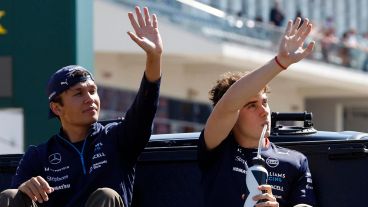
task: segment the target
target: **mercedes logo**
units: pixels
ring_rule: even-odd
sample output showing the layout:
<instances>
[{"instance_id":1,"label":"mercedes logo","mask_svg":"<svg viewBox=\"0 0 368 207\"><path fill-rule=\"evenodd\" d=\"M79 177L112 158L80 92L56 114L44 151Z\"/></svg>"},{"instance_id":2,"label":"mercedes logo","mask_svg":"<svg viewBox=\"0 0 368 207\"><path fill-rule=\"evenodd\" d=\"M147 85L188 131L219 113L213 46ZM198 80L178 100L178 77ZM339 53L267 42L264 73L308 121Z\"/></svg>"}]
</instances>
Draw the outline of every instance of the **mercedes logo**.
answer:
<instances>
[{"instance_id":1,"label":"mercedes logo","mask_svg":"<svg viewBox=\"0 0 368 207\"><path fill-rule=\"evenodd\" d=\"M51 154L49 157L49 162L52 164L59 164L61 161L61 157L60 153L53 153L55 154Z\"/></svg>"}]
</instances>

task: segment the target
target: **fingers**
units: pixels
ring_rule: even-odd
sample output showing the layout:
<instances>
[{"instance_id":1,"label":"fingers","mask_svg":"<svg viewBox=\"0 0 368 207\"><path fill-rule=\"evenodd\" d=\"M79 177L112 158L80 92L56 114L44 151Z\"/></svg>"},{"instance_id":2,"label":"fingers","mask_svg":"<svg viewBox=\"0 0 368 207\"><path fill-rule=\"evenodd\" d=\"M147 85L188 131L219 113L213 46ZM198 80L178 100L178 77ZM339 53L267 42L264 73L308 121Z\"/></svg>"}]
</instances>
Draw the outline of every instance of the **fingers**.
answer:
<instances>
[{"instance_id":1,"label":"fingers","mask_svg":"<svg viewBox=\"0 0 368 207\"><path fill-rule=\"evenodd\" d=\"M142 48L145 49L146 47L143 42L143 39L139 37L135 34L130 32L127 32L127 33L133 41L137 44Z\"/></svg>"},{"instance_id":2,"label":"fingers","mask_svg":"<svg viewBox=\"0 0 368 207\"><path fill-rule=\"evenodd\" d=\"M132 12L129 12L128 15L128 17L135 32L136 33L140 32L139 31L139 26L136 21Z\"/></svg>"},{"instance_id":3,"label":"fingers","mask_svg":"<svg viewBox=\"0 0 368 207\"><path fill-rule=\"evenodd\" d=\"M136 35L134 33L128 32L127 33L133 41L137 43L139 46L141 43L140 38Z\"/></svg>"},{"instance_id":4,"label":"fingers","mask_svg":"<svg viewBox=\"0 0 368 207\"><path fill-rule=\"evenodd\" d=\"M297 31L299 27L301 22L301 18L299 17L294 21L294 25L293 23L292 28L290 34L291 36L296 34Z\"/></svg>"},{"instance_id":5,"label":"fingers","mask_svg":"<svg viewBox=\"0 0 368 207\"><path fill-rule=\"evenodd\" d=\"M262 185L258 187L258 189L265 193L257 195L253 197L253 200L257 201L261 201L254 206L258 207L264 207L268 206L277 207L278 205L278 203L276 199L273 195L272 193L272 189L270 185Z\"/></svg>"},{"instance_id":6,"label":"fingers","mask_svg":"<svg viewBox=\"0 0 368 207\"><path fill-rule=\"evenodd\" d=\"M40 184L42 187L42 189L46 191L46 193L51 193L55 190L53 188L49 186L48 182L40 176L38 176L37 179Z\"/></svg>"},{"instance_id":7,"label":"fingers","mask_svg":"<svg viewBox=\"0 0 368 207\"><path fill-rule=\"evenodd\" d=\"M261 185L257 188L261 191L264 192L266 192L272 195L272 187L269 185Z\"/></svg>"},{"instance_id":8,"label":"fingers","mask_svg":"<svg viewBox=\"0 0 368 207\"><path fill-rule=\"evenodd\" d=\"M311 41L313 42L310 42L302 54L302 59L308 56L313 50L315 45L315 41Z\"/></svg>"},{"instance_id":9,"label":"fingers","mask_svg":"<svg viewBox=\"0 0 368 207\"><path fill-rule=\"evenodd\" d=\"M153 14L153 27L157 29L158 27L158 23L156 14Z\"/></svg>"},{"instance_id":10,"label":"fingers","mask_svg":"<svg viewBox=\"0 0 368 207\"><path fill-rule=\"evenodd\" d=\"M287 26L285 30L284 34L281 39L279 45L279 52L282 53L286 53L286 42L292 31L292 27L293 23L290 19L287 24Z\"/></svg>"},{"instance_id":11,"label":"fingers","mask_svg":"<svg viewBox=\"0 0 368 207\"><path fill-rule=\"evenodd\" d=\"M135 8L135 10L137 18L135 19L134 15L132 12L128 12L128 16L132 26L135 32L138 36L140 36L140 32L142 28L147 28L151 27L158 28L158 24L157 17L154 13L152 16L152 20L149 11L147 7L144 7L143 11L144 13L144 19L140 9L137 5Z\"/></svg>"},{"instance_id":12,"label":"fingers","mask_svg":"<svg viewBox=\"0 0 368 207\"><path fill-rule=\"evenodd\" d=\"M264 193L264 194L257 195L252 198L257 201L262 200L266 201L264 202L271 201L273 202L276 201L276 199L273 195L268 193Z\"/></svg>"},{"instance_id":13,"label":"fingers","mask_svg":"<svg viewBox=\"0 0 368 207\"><path fill-rule=\"evenodd\" d=\"M26 194L26 195L34 201L36 202L43 203L44 201L48 201L48 194L53 192L53 188L51 188L47 182L42 177L39 176L35 177L34 177L20 185L19 190Z\"/></svg>"},{"instance_id":14,"label":"fingers","mask_svg":"<svg viewBox=\"0 0 368 207\"><path fill-rule=\"evenodd\" d=\"M152 23L151 23L149 11L147 7L144 7L144 11L146 24L147 26L149 26L147 25L152 26Z\"/></svg>"},{"instance_id":15,"label":"fingers","mask_svg":"<svg viewBox=\"0 0 368 207\"><path fill-rule=\"evenodd\" d=\"M145 27L146 25L143 18L140 8L137 6L136 5L135 10L138 22L140 27Z\"/></svg>"},{"instance_id":16,"label":"fingers","mask_svg":"<svg viewBox=\"0 0 368 207\"><path fill-rule=\"evenodd\" d=\"M256 204L255 207L279 207L279 203L276 201L272 202L270 201L266 201L268 202L264 202Z\"/></svg>"},{"instance_id":17,"label":"fingers","mask_svg":"<svg viewBox=\"0 0 368 207\"><path fill-rule=\"evenodd\" d=\"M292 24L293 24L292 20L289 20L287 24L287 29L286 27L285 34L286 36L290 36L292 29Z\"/></svg>"},{"instance_id":18,"label":"fingers","mask_svg":"<svg viewBox=\"0 0 368 207\"><path fill-rule=\"evenodd\" d=\"M303 23L298 30L296 35L298 36L302 36L306 31L309 26L309 19L305 18Z\"/></svg>"}]
</instances>

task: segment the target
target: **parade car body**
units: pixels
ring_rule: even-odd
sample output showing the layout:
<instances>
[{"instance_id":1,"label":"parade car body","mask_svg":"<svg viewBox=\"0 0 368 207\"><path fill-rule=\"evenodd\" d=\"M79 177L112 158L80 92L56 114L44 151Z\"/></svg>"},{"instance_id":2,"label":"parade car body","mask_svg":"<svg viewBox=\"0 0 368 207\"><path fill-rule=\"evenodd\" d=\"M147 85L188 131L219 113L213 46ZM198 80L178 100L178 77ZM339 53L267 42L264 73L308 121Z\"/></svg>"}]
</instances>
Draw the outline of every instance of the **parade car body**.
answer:
<instances>
[{"instance_id":1,"label":"parade car body","mask_svg":"<svg viewBox=\"0 0 368 207\"><path fill-rule=\"evenodd\" d=\"M368 193L368 160L367 156L368 134L362 132L348 131L339 132L325 131L319 131L313 128L312 115L305 112L303 113L272 113L272 129L270 140L280 146L300 151L308 157L309 164L313 179L313 185L317 196L318 206L323 207L340 207L361 206L364 198ZM201 178L197 163L197 143L200 132L192 133L167 134L153 135L141 156L136 168L136 175L132 207L200 207L204 205L200 186ZM9 187L12 178L22 154L15 155L0 155L0 191Z\"/></svg>"}]
</instances>

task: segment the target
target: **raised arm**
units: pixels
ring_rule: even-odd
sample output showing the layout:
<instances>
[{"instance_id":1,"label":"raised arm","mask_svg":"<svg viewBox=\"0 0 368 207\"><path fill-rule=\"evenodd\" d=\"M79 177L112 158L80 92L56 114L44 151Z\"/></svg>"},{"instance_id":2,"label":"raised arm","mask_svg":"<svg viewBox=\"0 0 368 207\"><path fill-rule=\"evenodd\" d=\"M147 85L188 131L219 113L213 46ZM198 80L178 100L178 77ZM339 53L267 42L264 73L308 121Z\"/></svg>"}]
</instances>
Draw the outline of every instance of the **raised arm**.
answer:
<instances>
[{"instance_id":1,"label":"raised arm","mask_svg":"<svg viewBox=\"0 0 368 207\"><path fill-rule=\"evenodd\" d=\"M128 33L132 40L138 44L147 54L145 74L148 80L152 82L158 80L161 76L161 55L163 50L163 46L160 34L158 28L158 23L156 15L154 14L150 16L148 8L146 7L143 9L144 13L144 18L141 11L139 7L135 7L136 17L137 15L137 21L134 17L134 14L131 12L127 13L135 33L129 32Z\"/></svg>"},{"instance_id":2,"label":"raised arm","mask_svg":"<svg viewBox=\"0 0 368 207\"><path fill-rule=\"evenodd\" d=\"M300 61L312 52L314 46L314 42L309 43L307 47L303 47L304 41L311 31L312 27L307 18L299 29L299 26L302 19L298 18L294 23L290 20L287 25L285 32L280 42L279 49L276 57L260 68L253 71L242 78L231 86L215 106L206 123L204 133L205 142L208 149L212 149L218 146L228 135L234 126L238 118L239 110L248 102L250 98L254 96L258 93L278 74L292 64Z\"/></svg>"}]
</instances>

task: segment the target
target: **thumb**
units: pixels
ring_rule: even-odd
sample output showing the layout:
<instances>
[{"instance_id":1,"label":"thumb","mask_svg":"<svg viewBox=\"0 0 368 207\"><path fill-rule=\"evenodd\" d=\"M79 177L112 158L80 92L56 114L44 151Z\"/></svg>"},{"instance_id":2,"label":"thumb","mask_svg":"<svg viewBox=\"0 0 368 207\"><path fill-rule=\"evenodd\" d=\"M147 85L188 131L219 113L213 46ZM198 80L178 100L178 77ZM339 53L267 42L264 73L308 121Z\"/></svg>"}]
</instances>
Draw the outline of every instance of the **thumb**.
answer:
<instances>
[{"instance_id":1,"label":"thumb","mask_svg":"<svg viewBox=\"0 0 368 207\"><path fill-rule=\"evenodd\" d=\"M133 41L137 43L139 45L140 45L140 41L141 42L139 37L135 34L131 32L128 31L127 33Z\"/></svg>"},{"instance_id":2,"label":"thumb","mask_svg":"<svg viewBox=\"0 0 368 207\"><path fill-rule=\"evenodd\" d=\"M303 59L309 55L313 50L315 45L315 41L311 41L313 42L310 42L305 50L302 55L302 57Z\"/></svg>"}]
</instances>

